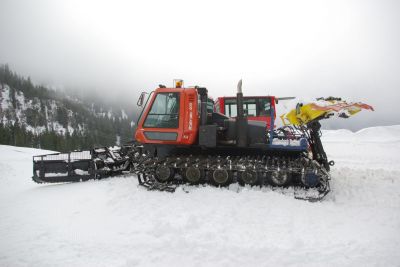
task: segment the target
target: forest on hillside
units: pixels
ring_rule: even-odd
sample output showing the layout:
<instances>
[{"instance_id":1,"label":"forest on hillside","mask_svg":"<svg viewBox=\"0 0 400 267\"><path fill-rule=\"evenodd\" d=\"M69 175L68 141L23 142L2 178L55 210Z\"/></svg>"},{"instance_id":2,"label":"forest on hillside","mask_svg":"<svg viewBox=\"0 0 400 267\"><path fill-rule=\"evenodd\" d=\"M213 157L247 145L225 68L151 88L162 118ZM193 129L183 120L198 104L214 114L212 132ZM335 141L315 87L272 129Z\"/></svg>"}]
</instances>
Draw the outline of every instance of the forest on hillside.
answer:
<instances>
[{"instance_id":1,"label":"forest on hillside","mask_svg":"<svg viewBox=\"0 0 400 267\"><path fill-rule=\"evenodd\" d=\"M70 95L66 92L52 89L42 85L35 85L29 77L24 77L14 72L6 65L0 65L0 144L30 147L61 151L88 149L97 146L107 146L132 141L135 112L129 112L118 106L111 106L92 99L83 99L75 95Z\"/></svg>"}]
</instances>

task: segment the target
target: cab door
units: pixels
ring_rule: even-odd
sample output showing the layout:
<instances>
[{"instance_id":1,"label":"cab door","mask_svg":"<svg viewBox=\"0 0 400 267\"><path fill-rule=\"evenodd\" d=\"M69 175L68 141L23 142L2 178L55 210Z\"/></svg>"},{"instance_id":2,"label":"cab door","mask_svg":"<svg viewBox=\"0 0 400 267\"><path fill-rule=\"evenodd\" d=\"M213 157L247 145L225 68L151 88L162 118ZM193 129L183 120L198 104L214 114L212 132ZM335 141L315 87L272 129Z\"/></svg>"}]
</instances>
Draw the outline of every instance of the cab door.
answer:
<instances>
[{"instance_id":1,"label":"cab door","mask_svg":"<svg viewBox=\"0 0 400 267\"><path fill-rule=\"evenodd\" d=\"M139 122L135 135L136 140L145 144L191 144L194 142L192 134L188 136L187 129L190 126L192 132L193 128L193 119L197 119L197 108L190 113L186 112L191 108L193 109L196 105L188 100L197 100L197 92L195 97L188 97L187 93L192 90L187 91L181 88L173 88L169 89L165 88L158 88L155 92L148 107Z\"/></svg>"}]
</instances>

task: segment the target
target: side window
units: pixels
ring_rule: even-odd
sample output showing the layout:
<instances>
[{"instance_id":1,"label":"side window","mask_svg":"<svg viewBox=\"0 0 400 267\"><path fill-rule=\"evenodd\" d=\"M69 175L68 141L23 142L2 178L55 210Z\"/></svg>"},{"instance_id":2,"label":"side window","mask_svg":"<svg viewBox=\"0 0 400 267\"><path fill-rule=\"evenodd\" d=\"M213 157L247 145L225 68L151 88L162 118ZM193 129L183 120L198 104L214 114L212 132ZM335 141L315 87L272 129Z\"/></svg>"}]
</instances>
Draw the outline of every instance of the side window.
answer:
<instances>
[{"instance_id":1,"label":"side window","mask_svg":"<svg viewBox=\"0 0 400 267\"><path fill-rule=\"evenodd\" d=\"M262 98L264 99L260 99L259 104L259 115L262 116L270 116L271 103L270 98Z\"/></svg>"},{"instance_id":2,"label":"side window","mask_svg":"<svg viewBox=\"0 0 400 267\"><path fill-rule=\"evenodd\" d=\"M256 113L256 104L251 103L252 104L248 103L250 104L247 104L247 108L245 103L244 108L247 109L247 115L250 116L254 116L258 115Z\"/></svg>"},{"instance_id":3,"label":"side window","mask_svg":"<svg viewBox=\"0 0 400 267\"><path fill-rule=\"evenodd\" d=\"M236 117L237 115L237 105L235 104L231 104L229 105L230 107L230 115L228 116L232 117Z\"/></svg>"},{"instance_id":4,"label":"side window","mask_svg":"<svg viewBox=\"0 0 400 267\"><path fill-rule=\"evenodd\" d=\"M246 115L249 116L257 116L257 112L256 107L257 107L256 103L256 99L254 98L246 98L248 99L244 99L243 109L244 109Z\"/></svg>"},{"instance_id":5,"label":"side window","mask_svg":"<svg viewBox=\"0 0 400 267\"><path fill-rule=\"evenodd\" d=\"M225 104L225 115L229 116L230 117L236 117L237 115L237 107L236 103L228 103L230 104Z\"/></svg>"},{"instance_id":6,"label":"side window","mask_svg":"<svg viewBox=\"0 0 400 267\"><path fill-rule=\"evenodd\" d=\"M144 123L144 127L151 128L178 128L179 124L179 93L158 93L156 97L148 114Z\"/></svg>"},{"instance_id":7,"label":"side window","mask_svg":"<svg viewBox=\"0 0 400 267\"><path fill-rule=\"evenodd\" d=\"M225 115L230 116L230 106L227 104L225 104Z\"/></svg>"},{"instance_id":8,"label":"side window","mask_svg":"<svg viewBox=\"0 0 400 267\"><path fill-rule=\"evenodd\" d=\"M212 99L208 98L207 101L207 112L209 113L213 113L214 109L214 101Z\"/></svg>"}]
</instances>

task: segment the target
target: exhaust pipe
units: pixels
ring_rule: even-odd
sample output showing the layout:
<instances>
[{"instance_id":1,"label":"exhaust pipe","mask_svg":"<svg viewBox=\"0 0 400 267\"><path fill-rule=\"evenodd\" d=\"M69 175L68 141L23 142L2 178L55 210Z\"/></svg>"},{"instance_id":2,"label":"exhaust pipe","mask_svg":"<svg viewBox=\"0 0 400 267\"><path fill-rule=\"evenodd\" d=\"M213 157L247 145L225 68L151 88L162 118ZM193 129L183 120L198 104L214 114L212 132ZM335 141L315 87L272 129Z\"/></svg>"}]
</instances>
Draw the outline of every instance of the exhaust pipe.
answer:
<instances>
[{"instance_id":1,"label":"exhaust pipe","mask_svg":"<svg viewBox=\"0 0 400 267\"><path fill-rule=\"evenodd\" d=\"M237 116L236 120L237 128L236 143L238 147L247 147L247 131L248 125L246 117L244 116L243 101L242 85L242 81L241 79L238 83L237 88L237 95L236 99L237 105Z\"/></svg>"}]
</instances>

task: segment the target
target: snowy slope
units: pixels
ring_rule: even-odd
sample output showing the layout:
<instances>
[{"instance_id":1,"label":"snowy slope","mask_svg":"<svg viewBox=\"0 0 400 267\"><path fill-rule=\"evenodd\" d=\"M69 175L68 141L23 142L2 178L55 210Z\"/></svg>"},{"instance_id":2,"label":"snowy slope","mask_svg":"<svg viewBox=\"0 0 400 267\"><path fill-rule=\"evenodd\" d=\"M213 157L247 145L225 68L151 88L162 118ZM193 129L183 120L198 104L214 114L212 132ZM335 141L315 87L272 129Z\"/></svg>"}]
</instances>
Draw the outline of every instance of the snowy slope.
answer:
<instances>
[{"instance_id":1,"label":"snowy slope","mask_svg":"<svg viewBox=\"0 0 400 267\"><path fill-rule=\"evenodd\" d=\"M0 145L0 266L266 266L400 266L400 126L370 128L356 133L343 130L325 132L324 142L329 157L337 162L332 171L332 191L324 202L311 203L294 199L288 195L268 189L247 188L239 189L234 184L230 188L190 187L188 194L180 190L173 194L162 192L149 192L137 186L136 178L118 178L72 184L38 185L31 181L32 155L46 153L46 151Z\"/></svg>"},{"instance_id":2,"label":"snowy slope","mask_svg":"<svg viewBox=\"0 0 400 267\"><path fill-rule=\"evenodd\" d=\"M57 135L62 136L69 134L86 134L91 130L90 127L97 129L101 129L104 124L112 125L118 122L125 127L132 128L132 124L134 124L132 111L127 112L121 107L106 106L93 100L80 99L74 96L70 96L63 92L37 88L29 94L24 93L22 89L13 87L0 81L0 121L2 124L0 127L9 128L17 125L24 128L27 133L31 133L36 136L44 134L49 131L54 131ZM118 130L112 131L111 137L120 134L120 126L116 126ZM100 135L105 136L110 134L105 132Z\"/></svg>"}]
</instances>

